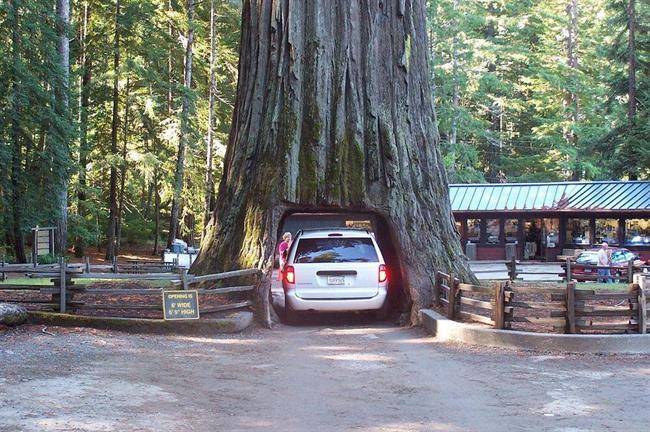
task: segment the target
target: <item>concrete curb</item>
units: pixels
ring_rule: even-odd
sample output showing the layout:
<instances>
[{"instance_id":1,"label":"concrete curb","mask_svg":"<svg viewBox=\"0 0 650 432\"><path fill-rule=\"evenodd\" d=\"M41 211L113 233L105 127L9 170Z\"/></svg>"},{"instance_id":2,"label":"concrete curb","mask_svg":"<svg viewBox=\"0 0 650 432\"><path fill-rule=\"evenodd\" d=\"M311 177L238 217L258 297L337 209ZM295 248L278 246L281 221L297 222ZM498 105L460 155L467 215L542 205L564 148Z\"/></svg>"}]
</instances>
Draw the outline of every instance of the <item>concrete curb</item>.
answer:
<instances>
[{"instance_id":1,"label":"concrete curb","mask_svg":"<svg viewBox=\"0 0 650 432\"><path fill-rule=\"evenodd\" d=\"M635 334L623 335L584 335L550 334L483 328L470 324L453 321L430 309L422 309L420 313L421 322L424 328L437 339L441 341L452 341L482 346L524 349L542 351L559 351L571 353L628 354L650 354L650 335Z\"/></svg>"},{"instance_id":2,"label":"concrete curb","mask_svg":"<svg viewBox=\"0 0 650 432\"><path fill-rule=\"evenodd\" d=\"M253 312L240 311L223 318L180 321L167 321L160 319L120 318L85 316L44 312L29 312L28 323L54 326L73 327L88 327L100 329L114 330L133 333L170 334L211 334L238 333L249 327L253 322Z\"/></svg>"}]
</instances>

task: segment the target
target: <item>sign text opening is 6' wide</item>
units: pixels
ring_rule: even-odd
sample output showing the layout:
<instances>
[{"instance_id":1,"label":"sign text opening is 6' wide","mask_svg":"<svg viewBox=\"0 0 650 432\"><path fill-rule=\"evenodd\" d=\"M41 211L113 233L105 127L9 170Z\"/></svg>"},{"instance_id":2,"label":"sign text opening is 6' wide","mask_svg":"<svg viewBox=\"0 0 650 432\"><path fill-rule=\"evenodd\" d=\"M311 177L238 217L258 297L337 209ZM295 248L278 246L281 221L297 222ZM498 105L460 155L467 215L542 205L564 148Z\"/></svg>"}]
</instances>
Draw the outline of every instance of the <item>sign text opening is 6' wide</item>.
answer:
<instances>
[{"instance_id":1,"label":"sign text opening is 6' wide","mask_svg":"<svg viewBox=\"0 0 650 432\"><path fill-rule=\"evenodd\" d=\"M164 320L170 320L199 319L199 311L198 292L195 290L176 290L174 291L163 291L163 302Z\"/></svg>"}]
</instances>

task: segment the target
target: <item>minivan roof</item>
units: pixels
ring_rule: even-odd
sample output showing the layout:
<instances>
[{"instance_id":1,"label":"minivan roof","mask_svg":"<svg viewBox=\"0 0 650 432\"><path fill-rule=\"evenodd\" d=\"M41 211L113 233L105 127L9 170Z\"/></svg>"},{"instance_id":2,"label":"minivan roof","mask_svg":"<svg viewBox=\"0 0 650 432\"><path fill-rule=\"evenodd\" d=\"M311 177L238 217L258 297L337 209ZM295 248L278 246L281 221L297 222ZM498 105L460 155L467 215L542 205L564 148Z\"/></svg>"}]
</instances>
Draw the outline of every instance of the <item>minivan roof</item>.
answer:
<instances>
[{"instance_id":1,"label":"minivan roof","mask_svg":"<svg viewBox=\"0 0 650 432\"><path fill-rule=\"evenodd\" d=\"M319 229L314 229L302 230L298 233L301 238L316 238L339 237L344 237L348 238L353 237L371 237L372 235L368 230L356 228L357 229L345 228L323 228Z\"/></svg>"}]
</instances>

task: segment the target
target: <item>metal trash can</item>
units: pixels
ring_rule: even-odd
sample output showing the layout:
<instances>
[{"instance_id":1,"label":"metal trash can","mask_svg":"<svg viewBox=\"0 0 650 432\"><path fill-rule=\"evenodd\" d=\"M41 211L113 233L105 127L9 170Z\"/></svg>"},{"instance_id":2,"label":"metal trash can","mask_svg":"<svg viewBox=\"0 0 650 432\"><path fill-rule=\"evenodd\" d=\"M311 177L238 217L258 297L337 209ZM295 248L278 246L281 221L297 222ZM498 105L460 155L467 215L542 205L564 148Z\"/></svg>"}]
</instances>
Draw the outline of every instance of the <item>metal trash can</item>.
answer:
<instances>
[{"instance_id":1,"label":"metal trash can","mask_svg":"<svg viewBox=\"0 0 650 432\"><path fill-rule=\"evenodd\" d=\"M473 243L469 242L467 242L465 250L466 255L470 261L474 261L477 260L477 245Z\"/></svg>"}]
</instances>

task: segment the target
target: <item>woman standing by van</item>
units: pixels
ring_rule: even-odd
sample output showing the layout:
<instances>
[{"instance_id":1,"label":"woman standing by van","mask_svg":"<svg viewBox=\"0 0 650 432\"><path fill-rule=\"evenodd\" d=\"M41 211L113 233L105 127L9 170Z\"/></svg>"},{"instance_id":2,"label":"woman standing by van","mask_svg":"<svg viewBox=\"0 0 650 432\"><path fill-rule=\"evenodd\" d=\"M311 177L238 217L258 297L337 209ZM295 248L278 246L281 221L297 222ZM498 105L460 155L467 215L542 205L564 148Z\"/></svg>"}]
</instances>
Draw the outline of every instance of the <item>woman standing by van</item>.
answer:
<instances>
[{"instance_id":1,"label":"woman standing by van","mask_svg":"<svg viewBox=\"0 0 650 432\"><path fill-rule=\"evenodd\" d=\"M288 258L288 252L291 244L292 238L292 234L289 232L285 232L282 237L283 241L279 244L278 249L280 267L279 268L279 275L277 279L282 280L282 274Z\"/></svg>"}]
</instances>

